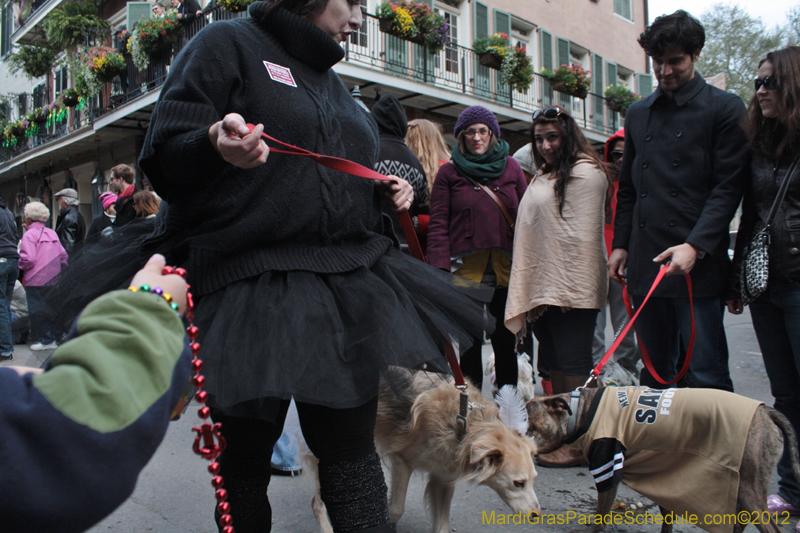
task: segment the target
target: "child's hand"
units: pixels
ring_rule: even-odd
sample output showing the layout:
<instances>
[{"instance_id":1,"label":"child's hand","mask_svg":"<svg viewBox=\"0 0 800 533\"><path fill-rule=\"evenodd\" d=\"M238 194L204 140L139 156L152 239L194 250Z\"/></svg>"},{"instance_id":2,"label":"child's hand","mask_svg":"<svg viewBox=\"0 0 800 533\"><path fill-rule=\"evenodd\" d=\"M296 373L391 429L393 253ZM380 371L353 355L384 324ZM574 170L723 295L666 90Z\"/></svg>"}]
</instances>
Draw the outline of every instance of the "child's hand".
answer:
<instances>
[{"instance_id":1,"label":"child's hand","mask_svg":"<svg viewBox=\"0 0 800 533\"><path fill-rule=\"evenodd\" d=\"M178 304L179 310L181 314L185 311L187 290L185 280L180 276L176 274L165 276L161 274L166 262L165 258L160 254L154 254L142 269L136 273L131 283L132 286L138 287L144 284L150 285L151 288L159 287L163 289L164 293L172 296L174 302Z\"/></svg>"}]
</instances>

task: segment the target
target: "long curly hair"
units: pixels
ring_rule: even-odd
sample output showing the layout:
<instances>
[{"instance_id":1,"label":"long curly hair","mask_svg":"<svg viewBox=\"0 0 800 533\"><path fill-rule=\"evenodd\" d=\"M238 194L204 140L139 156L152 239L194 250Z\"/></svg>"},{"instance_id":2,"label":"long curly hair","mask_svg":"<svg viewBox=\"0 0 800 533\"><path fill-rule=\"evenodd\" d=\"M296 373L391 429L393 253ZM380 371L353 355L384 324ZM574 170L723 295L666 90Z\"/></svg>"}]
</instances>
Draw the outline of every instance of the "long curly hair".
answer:
<instances>
[{"instance_id":1,"label":"long curly hair","mask_svg":"<svg viewBox=\"0 0 800 533\"><path fill-rule=\"evenodd\" d=\"M428 191L430 197L435 177L438 173L439 161L450 161L450 152L444 139L442 133L441 125L425 119L415 119L408 122L408 129L405 139L406 145L419 160L422 165L426 175Z\"/></svg>"},{"instance_id":2,"label":"long curly hair","mask_svg":"<svg viewBox=\"0 0 800 533\"><path fill-rule=\"evenodd\" d=\"M786 48L768 53L766 57L759 62L759 68L766 62L770 62L773 68L772 79L779 97L774 100L778 110L777 118L764 118L756 93L751 99L743 120L743 127L749 137L753 151L775 162L781 162L800 152L800 46L791 46Z\"/></svg>"},{"instance_id":3,"label":"long curly hair","mask_svg":"<svg viewBox=\"0 0 800 533\"><path fill-rule=\"evenodd\" d=\"M563 217L563 208L565 203L567 182L571 174L571 168L580 158L587 158L593 161L599 169L603 171L608 181L610 191L614 189L606 166L602 161L598 153L587 140L574 120L565 109L560 106L555 106L560 112L556 118L546 118L543 113L533 121L529 130L535 166L545 172L555 174L555 181L554 185L555 197L559 207L559 214ZM562 140L556 162L551 166L547 163L536 147L535 132L535 126L543 124L554 124L559 132Z\"/></svg>"}]
</instances>

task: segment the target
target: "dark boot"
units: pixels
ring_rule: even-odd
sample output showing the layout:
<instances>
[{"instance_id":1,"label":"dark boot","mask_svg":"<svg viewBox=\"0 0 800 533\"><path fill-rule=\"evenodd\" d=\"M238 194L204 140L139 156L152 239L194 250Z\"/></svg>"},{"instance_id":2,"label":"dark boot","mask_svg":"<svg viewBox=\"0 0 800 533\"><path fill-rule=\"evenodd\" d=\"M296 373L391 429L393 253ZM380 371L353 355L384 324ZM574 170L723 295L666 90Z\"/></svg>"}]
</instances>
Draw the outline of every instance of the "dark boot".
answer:
<instances>
[{"instance_id":1,"label":"dark boot","mask_svg":"<svg viewBox=\"0 0 800 533\"><path fill-rule=\"evenodd\" d=\"M230 505L230 511L233 521L232 525L237 533L270 533L272 513L270 504L267 495L267 489L269 482L269 477L248 478L231 475L225 475L225 488L228 492L228 501ZM220 514L215 507L214 518L220 533L222 533L223 527L219 524Z\"/></svg>"},{"instance_id":2,"label":"dark boot","mask_svg":"<svg viewBox=\"0 0 800 533\"><path fill-rule=\"evenodd\" d=\"M319 461L320 496L326 507L331 524L337 533L361 532L388 533L394 531L394 527L389 524L387 489L380 461L375 452L363 457L330 462Z\"/></svg>"},{"instance_id":3,"label":"dark boot","mask_svg":"<svg viewBox=\"0 0 800 533\"><path fill-rule=\"evenodd\" d=\"M589 465L580 449L565 445L548 454L542 454L537 456L537 464L543 467L554 468L565 468ZM576 376L564 375L559 373L565 389L563 392L570 392L578 388L583 386L587 378L583 376ZM596 380L595 380L586 388L592 388L596 387Z\"/></svg>"}]
</instances>

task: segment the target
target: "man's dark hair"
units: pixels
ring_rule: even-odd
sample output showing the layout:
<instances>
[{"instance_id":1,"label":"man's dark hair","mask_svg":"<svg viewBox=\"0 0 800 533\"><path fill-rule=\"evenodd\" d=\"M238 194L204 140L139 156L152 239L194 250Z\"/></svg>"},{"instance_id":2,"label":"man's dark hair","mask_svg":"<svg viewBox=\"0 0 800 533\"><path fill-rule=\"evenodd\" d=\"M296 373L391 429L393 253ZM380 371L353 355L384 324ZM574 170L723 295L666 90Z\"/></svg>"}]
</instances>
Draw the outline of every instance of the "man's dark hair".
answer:
<instances>
[{"instance_id":1,"label":"man's dark hair","mask_svg":"<svg viewBox=\"0 0 800 533\"><path fill-rule=\"evenodd\" d=\"M133 170L130 166L123 164L119 164L111 169L110 176L113 178L121 178L125 183L132 184L134 181L135 175Z\"/></svg>"},{"instance_id":2,"label":"man's dark hair","mask_svg":"<svg viewBox=\"0 0 800 533\"><path fill-rule=\"evenodd\" d=\"M683 10L678 10L672 14L659 16L640 36L638 42L649 57L662 57L667 49L679 50L693 56L702 50L705 40L705 31L700 22Z\"/></svg>"}]
</instances>

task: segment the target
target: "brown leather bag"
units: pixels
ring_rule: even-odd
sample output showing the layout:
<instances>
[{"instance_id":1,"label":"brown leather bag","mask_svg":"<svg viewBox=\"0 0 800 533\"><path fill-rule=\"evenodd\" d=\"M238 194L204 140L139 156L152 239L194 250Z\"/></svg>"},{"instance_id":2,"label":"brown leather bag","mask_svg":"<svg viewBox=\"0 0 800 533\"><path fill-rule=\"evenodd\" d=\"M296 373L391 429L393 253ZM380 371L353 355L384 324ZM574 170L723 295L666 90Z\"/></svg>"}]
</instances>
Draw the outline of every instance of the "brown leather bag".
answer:
<instances>
[{"instance_id":1,"label":"brown leather bag","mask_svg":"<svg viewBox=\"0 0 800 533\"><path fill-rule=\"evenodd\" d=\"M476 184L489 195L498 206L511 229L513 231L515 226L515 222L510 215L508 211L500 199L487 187L479 183Z\"/></svg>"}]
</instances>

